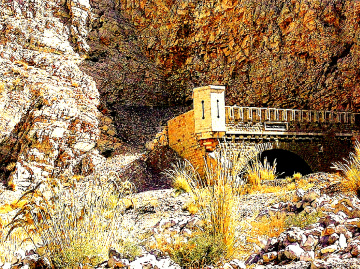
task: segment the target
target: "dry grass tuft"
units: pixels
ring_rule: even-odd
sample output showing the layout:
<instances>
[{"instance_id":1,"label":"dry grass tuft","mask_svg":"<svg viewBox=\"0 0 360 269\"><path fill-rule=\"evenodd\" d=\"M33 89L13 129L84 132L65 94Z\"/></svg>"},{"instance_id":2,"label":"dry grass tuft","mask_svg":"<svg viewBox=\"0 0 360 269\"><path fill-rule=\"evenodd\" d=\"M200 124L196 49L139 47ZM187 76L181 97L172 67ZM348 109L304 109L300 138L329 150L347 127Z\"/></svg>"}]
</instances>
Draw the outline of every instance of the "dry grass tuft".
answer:
<instances>
[{"instance_id":1,"label":"dry grass tuft","mask_svg":"<svg viewBox=\"0 0 360 269\"><path fill-rule=\"evenodd\" d=\"M189 182L189 177L195 176L195 172L191 167L189 162L178 162L174 164L172 164L172 168L165 171L164 174L173 180L173 187L178 195L179 194L186 192L190 194L192 190L188 182Z\"/></svg>"},{"instance_id":2,"label":"dry grass tuft","mask_svg":"<svg viewBox=\"0 0 360 269\"><path fill-rule=\"evenodd\" d=\"M338 162L333 163L331 168L335 169L342 172L344 179L342 182L342 190L345 192L351 192L355 194L359 197L360 197L360 142L356 140L355 145L355 152L351 152L348 159L344 159L344 163Z\"/></svg>"},{"instance_id":3,"label":"dry grass tuft","mask_svg":"<svg viewBox=\"0 0 360 269\"><path fill-rule=\"evenodd\" d=\"M235 228L237 224L235 217L236 205L236 200L244 191L245 184L242 178L245 174L246 168L250 160L254 158L263 151L272 147L272 144L262 144L255 147L250 147L245 143L236 147L226 143L221 143L218 151L214 152L213 157L205 159L205 176L202 178L193 166L187 161L174 165L171 169L167 171L167 175L175 182L178 177L182 180L186 180L191 190L189 191L192 195L200 215L207 224L209 240L221 241L224 245L226 249L224 257L229 259L234 253L234 247L236 240Z\"/></svg>"},{"instance_id":4,"label":"dry grass tuft","mask_svg":"<svg viewBox=\"0 0 360 269\"><path fill-rule=\"evenodd\" d=\"M296 181L298 181L302 178L302 174L300 173L296 173L293 175L293 179Z\"/></svg>"},{"instance_id":5,"label":"dry grass tuft","mask_svg":"<svg viewBox=\"0 0 360 269\"><path fill-rule=\"evenodd\" d=\"M277 214L279 215L269 216L271 217L264 216L259 219L253 220L251 223L251 227L252 227L248 237L248 241L251 242L258 244L261 239L266 239L272 237L278 237L287 228L285 223L286 217L284 214Z\"/></svg>"},{"instance_id":6,"label":"dry grass tuft","mask_svg":"<svg viewBox=\"0 0 360 269\"><path fill-rule=\"evenodd\" d=\"M263 163L256 157L249 165L247 169L247 179L249 184L255 189L259 189L261 182L262 181L269 180L273 181L277 178L276 171L276 162L275 160L272 166L269 162L268 163L266 158L265 158Z\"/></svg>"},{"instance_id":7,"label":"dry grass tuft","mask_svg":"<svg viewBox=\"0 0 360 269\"><path fill-rule=\"evenodd\" d=\"M106 259L109 246L117 246L117 226L122 220L121 210L126 206L122 201L124 194L118 191L119 187L115 182L103 177L85 181L79 178L72 178L65 184L55 179L48 179L29 190L16 202L7 206L8 211L16 210L16 214L8 224L7 236L3 239L30 241L36 247L42 246L43 253L52 263L56 267L72 268L86 266L92 266ZM20 231L22 231L21 238L13 238Z\"/></svg>"}]
</instances>

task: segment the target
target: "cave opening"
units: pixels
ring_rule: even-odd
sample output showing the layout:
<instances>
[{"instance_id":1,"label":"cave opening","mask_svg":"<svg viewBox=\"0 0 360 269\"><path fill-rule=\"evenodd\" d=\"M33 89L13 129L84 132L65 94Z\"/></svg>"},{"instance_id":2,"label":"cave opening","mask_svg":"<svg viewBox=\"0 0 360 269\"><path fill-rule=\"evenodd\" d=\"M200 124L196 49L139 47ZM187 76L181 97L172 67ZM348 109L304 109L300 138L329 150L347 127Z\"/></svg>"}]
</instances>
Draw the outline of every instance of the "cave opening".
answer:
<instances>
[{"instance_id":1,"label":"cave opening","mask_svg":"<svg viewBox=\"0 0 360 269\"><path fill-rule=\"evenodd\" d=\"M312 170L305 160L298 155L292 152L286 150L280 149L270 149L272 150L267 150L263 152L260 156L261 161L263 164L265 157L271 166L276 158L276 171L280 178L290 177L297 173L301 173L302 175L306 175L312 173Z\"/></svg>"}]
</instances>

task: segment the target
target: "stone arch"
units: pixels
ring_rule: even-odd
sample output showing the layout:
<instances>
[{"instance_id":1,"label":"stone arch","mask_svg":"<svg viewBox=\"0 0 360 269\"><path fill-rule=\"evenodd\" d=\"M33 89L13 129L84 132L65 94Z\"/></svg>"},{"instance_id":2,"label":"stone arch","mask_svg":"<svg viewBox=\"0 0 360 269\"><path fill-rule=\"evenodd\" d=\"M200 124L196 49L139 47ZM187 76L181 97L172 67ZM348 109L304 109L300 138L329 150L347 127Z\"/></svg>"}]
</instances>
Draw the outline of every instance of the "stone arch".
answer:
<instances>
[{"instance_id":1,"label":"stone arch","mask_svg":"<svg viewBox=\"0 0 360 269\"><path fill-rule=\"evenodd\" d=\"M310 166L302 157L295 153L288 150L277 148L267 150L261 153L260 156L261 161L263 162L265 158L272 165L275 159L277 164L276 169L277 173L280 174L280 178L284 178L288 176L292 176L293 174L298 172L304 175L312 173L313 171Z\"/></svg>"}]
</instances>

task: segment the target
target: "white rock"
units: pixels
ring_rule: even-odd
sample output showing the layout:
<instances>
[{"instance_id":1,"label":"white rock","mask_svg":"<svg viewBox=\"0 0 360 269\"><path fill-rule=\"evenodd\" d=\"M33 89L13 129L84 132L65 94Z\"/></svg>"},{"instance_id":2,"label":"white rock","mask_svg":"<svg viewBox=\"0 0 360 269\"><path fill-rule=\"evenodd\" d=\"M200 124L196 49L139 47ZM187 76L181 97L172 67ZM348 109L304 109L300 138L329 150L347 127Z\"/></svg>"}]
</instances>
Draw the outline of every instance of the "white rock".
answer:
<instances>
[{"instance_id":1,"label":"white rock","mask_svg":"<svg viewBox=\"0 0 360 269\"><path fill-rule=\"evenodd\" d=\"M26 255L25 256L25 251L21 249L18 250L14 252L14 256L19 260L23 260L24 259Z\"/></svg>"},{"instance_id":2,"label":"white rock","mask_svg":"<svg viewBox=\"0 0 360 269\"><path fill-rule=\"evenodd\" d=\"M284 253L287 258L292 260L299 259L301 255L304 251L299 245L298 243L294 243L294 244L289 245L285 248L285 252Z\"/></svg>"},{"instance_id":3,"label":"white rock","mask_svg":"<svg viewBox=\"0 0 360 269\"><path fill-rule=\"evenodd\" d=\"M143 255L145 256L139 257L132 262L130 264L130 269L136 269L143 268L143 266L147 265L151 265L152 267L150 268L153 268L157 263L157 261L154 255L148 254Z\"/></svg>"},{"instance_id":4,"label":"white rock","mask_svg":"<svg viewBox=\"0 0 360 269\"><path fill-rule=\"evenodd\" d=\"M340 249L343 249L347 247L347 242L346 238L344 234L340 234L339 239L339 245Z\"/></svg>"},{"instance_id":5,"label":"white rock","mask_svg":"<svg viewBox=\"0 0 360 269\"><path fill-rule=\"evenodd\" d=\"M300 261L310 261L314 260L315 255L314 251L305 251L307 252L303 252L300 256Z\"/></svg>"},{"instance_id":6,"label":"white rock","mask_svg":"<svg viewBox=\"0 0 360 269\"><path fill-rule=\"evenodd\" d=\"M10 263L7 263L3 264L4 265L0 268L5 269L11 269L12 264Z\"/></svg>"},{"instance_id":7,"label":"white rock","mask_svg":"<svg viewBox=\"0 0 360 269\"><path fill-rule=\"evenodd\" d=\"M226 263L219 268L221 269L233 269L233 267L228 263Z\"/></svg>"},{"instance_id":8,"label":"white rock","mask_svg":"<svg viewBox=\"0 0 360 269\"><path fill-rule=\"evenodd\" d=\"M295 193L295 195L293 199L293 202L298 202L302 200L305 193L305 191L301 189L297 189Z\"/></svg>"},{"instance_id":9,"label":"white rock","mask_svg":"<svg viewBox=\"0 0 360 269\"><path fill-rule=\"evenodd\" d=\"M317 210L311 206L306 206L304 209L305 212L309 214L313 213Z\"/></svg>"}]
</instances>

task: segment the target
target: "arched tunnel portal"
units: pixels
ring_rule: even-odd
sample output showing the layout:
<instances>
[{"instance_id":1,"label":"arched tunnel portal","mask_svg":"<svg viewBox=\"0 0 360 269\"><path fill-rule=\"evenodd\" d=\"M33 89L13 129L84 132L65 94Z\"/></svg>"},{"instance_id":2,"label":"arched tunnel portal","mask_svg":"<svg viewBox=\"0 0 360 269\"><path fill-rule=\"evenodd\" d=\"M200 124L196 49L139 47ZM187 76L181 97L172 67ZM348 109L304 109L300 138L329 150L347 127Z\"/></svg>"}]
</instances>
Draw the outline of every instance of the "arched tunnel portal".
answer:
<instances>
[{"instance_id":1,"label":"arched tunnel portal","mask_svg":"<svg viewBox=\"0 0 360 269\"><path fill-rule=\"evenodd\" d=\"M260 158L262 163L264 163L264 159L266 158L268 162L272 165L276 159L276 171L280 178L284 178L290 176L291 176L295 173L300 173L304 175L312 173L312 169L310 167L304 159L298 155L290 151L282 149L270 149L272 150L267 150L261 153Z\"/></svg>"}]
</instances>

